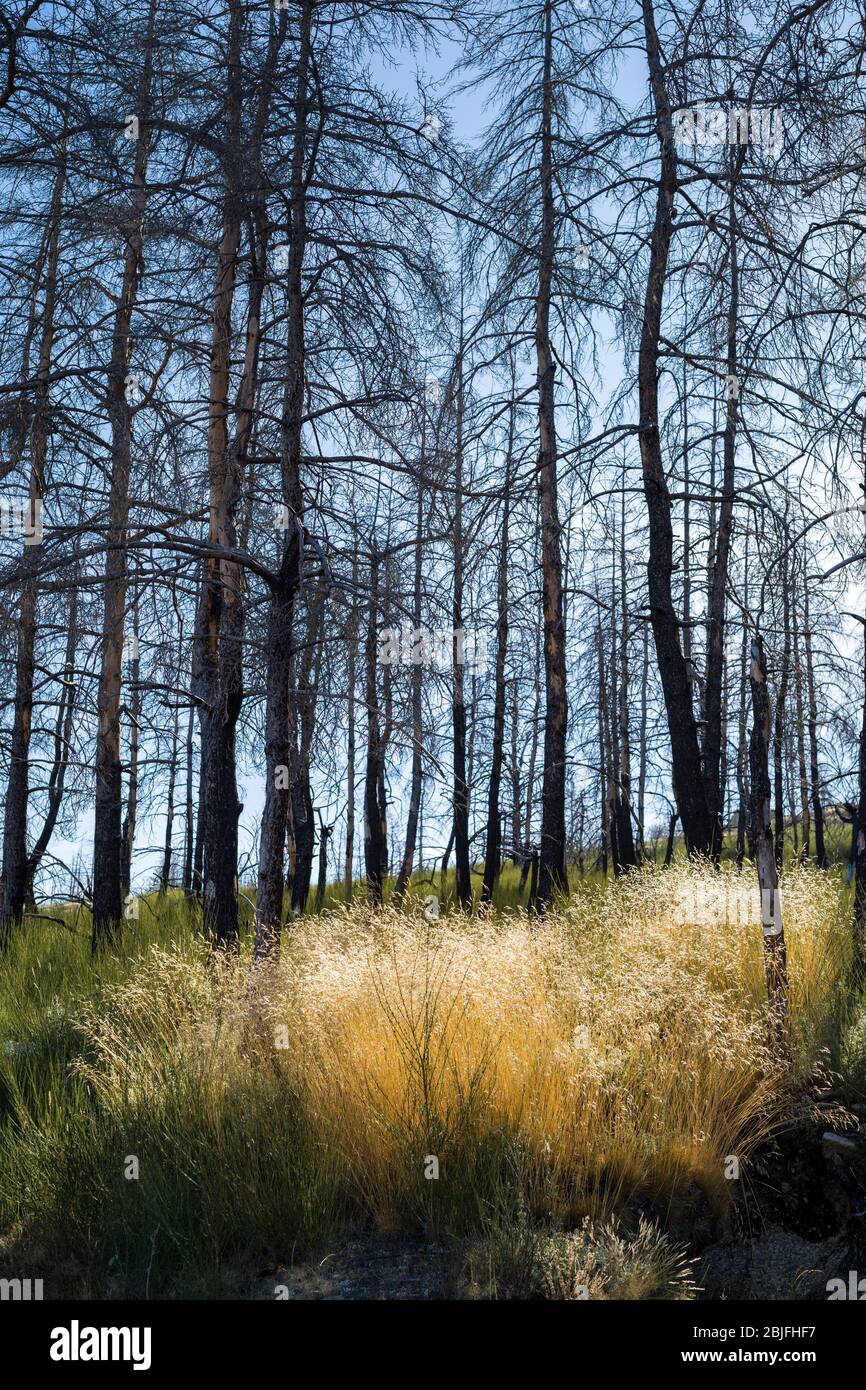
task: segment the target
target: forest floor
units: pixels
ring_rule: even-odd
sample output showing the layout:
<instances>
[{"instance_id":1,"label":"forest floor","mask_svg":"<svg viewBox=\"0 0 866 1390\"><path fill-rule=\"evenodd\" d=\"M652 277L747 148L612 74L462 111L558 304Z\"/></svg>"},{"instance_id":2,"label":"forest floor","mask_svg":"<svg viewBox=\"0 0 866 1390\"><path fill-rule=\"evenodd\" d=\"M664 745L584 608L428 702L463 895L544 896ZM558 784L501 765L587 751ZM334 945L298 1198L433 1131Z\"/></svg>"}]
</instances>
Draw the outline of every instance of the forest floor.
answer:
<instances>
[{"instance_id":1,"label":"forest floor","mask_svg":"<svg viewBox=\"0 0 866 1390\"><path fill-rule=\"evenodd\" d=\"M150 898L115 949L91 960L86 926L72 909L27 924L13 943L0 970L0 1277L42 1277L46 1297L295 1298L827 1298L828 1281L865 1265L863 1206L866 1192L866 1004L850 985L850 891L840 870L786 869L782 889L790 973L791 1018L787 1051L781 1056L768 1037L759 901L752 874L677 864L605 882L589 878L541 922L506 906L485 916L426 912L429 884L419 881L405 909L333 908L287 928L279 966L254 971L246 938L239 959L215 960L201 941L200 924L177 894Z\"/></svg>"},{"instance_id":2,"label":"forest floor","mask_svg":"<svg viewBox=\"0 0 866 1390\"><path fill-rule=\"evenodd\" d=\"M338 1243L310 1259L275 1267L259 1276L251 1294L257 1300L317 1301L322 1300L427 1300L449 1298L458 1294L451 1252L444 1245L417 1240L359 1237Z\"/></svg>"},{"instance_id":3,"label":"forest floor","mask_svg":"<svg viewBox=\"0 0 866 1390\"><path fill-rule=\"evenodd\" d=\"M313 1259L261 1273L248 1296L261 1301L363 1301L481 1299L491 1296L489 1291L459 1278L455 1270L453 1253L443 1247L419 1242L366 1238L338 1245ZM842 1235L811 1242L780 1227L770 1227L761 1237L732 1239L705 1248L696 1261L696 1298L771 1301L826 1299L827 1282L836 1276L847 1280L849 1265L847 1242Z\"/></svg>"}]
</instances>

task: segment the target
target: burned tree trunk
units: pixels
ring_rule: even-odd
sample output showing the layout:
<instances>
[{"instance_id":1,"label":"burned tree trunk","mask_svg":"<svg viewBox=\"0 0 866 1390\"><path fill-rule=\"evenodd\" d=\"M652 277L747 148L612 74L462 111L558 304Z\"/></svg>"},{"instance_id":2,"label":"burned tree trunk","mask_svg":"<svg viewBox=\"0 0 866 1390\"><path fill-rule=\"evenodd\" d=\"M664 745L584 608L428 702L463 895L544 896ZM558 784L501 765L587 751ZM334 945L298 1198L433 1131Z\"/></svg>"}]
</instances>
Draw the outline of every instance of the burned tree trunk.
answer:
<instances>
[{"instance_id":1,"label":"burned tree trunk","mask_svg":"<svg viewBox=\"0 0 866 1390\"><path fill-rule=\"evenodd\" d=\"M555 893L565 891L567 692L562 576L561 533L557 493L557 444L555 414L554 363L550 340L551 291L556 249L553 156L554 83L553 78L553 3L547 0L544 7L544 53L542 75L542 111L540 189L542 225L535 316L539 443L537 478L541 543L542 601L544 630L545 712L540 855L536 904L543 911L552 901Z\"/></svg>"},{"instance_id":2,"label":"burned tree trunk","mask_svg":"<svg viewBox=\"0 0 866 1390\"><path fill-rule=\"evenodd\" d=\"M422 785L422 681L423 669L420 662L414 662L410 676L410 705L412 756L410 796L403 856L394 891L394 900L399 903L405 895L412 873L416 848ZM422 482L424 471L424 447L422 434L421 469L418 481L413 587L413 622L416 633L421 627L422 576L421 563L423 532L423 499Z\"/></svg>"},{"instance_id":3,"label":"burned tree trunk","mask_svg":"<svg viewBox=\"0 0 866 1390\"><path fill-rule=\"evenodd\" d=\"M747 673L749 658L749 645L748 634L744 624L741 660L740 691L736 772L738 803L736 838L736 866L741 870L745 856L748 815L747 770L747 752L746 729L747 725L746 690Z\"/></svg>"},{"instance_id":4,"label":"burned tree trunk","mask_svg":"<svg viewBox=\"0 0 866 1390\"><path fill-rule=\"evenodd\" d=\"M59 813L64 793L65 779L70 757L77 689L75 681L75 655L78 638L77 612L78 596L73 582L69 600L67 637L61 693L54 732L54 753L48 785L48 807L44 824L29 856L27 868L27 903L32 904L34 900L34 882L42 859L49 845Z\"/></svg>"},{"instance_id":5,"label":"burned tree trunk","mask_svg":"<svg viewBox=\"0 0 866 1390\"><path fill-rule=\"evenodd\" d=\"M387 829L386 808L382 794L383 782L384 741L378 706L377 662L378 658L377 630L379 575L378 555L374 552L371 558L370 573L370 600L365 649L365 699L367 707L367 742L364 796L364 822L365 864L368 900L379 907L382 903L387 860Z\"/></svg>"},{"instance_id":6,"label":"burned tree trunk","mask_svg":"<svg viewBox=\"0 0 866 1390\"><path fill-rule=\"evenodd\" d=\"M679 817L677 812L673 811L670 816L664 861L664 867L669 867L673 859L675 844L675 840L676 824Z\"/></svg>"},{"instance_id":7,"label":"burned tree trunk","mask_svg":"<svg viewBox=\"0 0 866 1390\"><path fill-rule=\"evenodd\" d=\"M750 816L761 900L765 969L770 1010L772 1039L777 1046L784 1044L788 1023L788 984L786 952L771 816L771 786L769 772L769 750L771 731L771 709L763 642L759 633L751 641L750 679L753 717L750 745Z\"/></svg>"},{"instance_id":8,"label":"burned tree trunk","mask_svg":"<svg viewBox=\"0 0 866 1390\"><path fill-rule=\"evenodd\" d=\"M796 585L792 596L792 637L794 656L794 671L796 726L796 747L802 834L800 852L800 863L808 863L810 851L811 819L808 790L808 776L805 747L805 712L803 664L801 658L799 616L799 596Z\"/></svg>"},{"instance_id":9,"label":"burned tree trunk","mask_svg":"<svg viewBox=\"0 0 866 1390\"><path fill-rule=\"evenodd\" d=\"M121 692L127 582L127 530L129 521L133 406L136 384L131 370L132 324L143 267L143 224L148 195L146 182L151 138L150 123L155 42L156 0L152 0L139 98L139 132L134 159L132 204L120 289L113 326L112 349L108 375L108 409L111 431L111 470L99 682L97 696L96 779L94 817L92 948L96 951L116 934L121 922L123 898L122 867L122 840Z\"/></svg>"},{"instance_id":10,"label":"burned tree trunk","mask_svg":"<svg viewBox=\"0 0 866 1390\"><path fill-rule=\"evenodd\" d=\"M505 672L508 638L508 553L509 543L511 438L509 438L500 547L497 592L498 607L497 624L497 645L494 675L494 715L486 831L485 860L481 896L481 903L491 903L500 867L501 851L501 816L499 803L502 773L505 721Z\"/></svg>"},{"instance_id":11,"label":"burned tree trunk","mask_svg":"<svg viewBox=\"0 0 866 1390\"><path fill-rule=\"evenodd\" d=\"M290 199L290 237L287 252L286 321L286 371L280 427L281 519L281 555L276 583L271 587L267 628L267 689L265 719L265 801L261 823L254 952L257 959L278 954L285 885L285 852L290 801L295 795L294 777L289 775L297 762L289 741L294 604L304 561L303 497L301 483L302 422L305 398L306 354L303 270L307 242L306 203L310 68L312 59L312 0L305 0L301 8L297 73L295 86ZM286 30L284 14L278 32L272 37L257 124L256 151L258 159L271 93L270 74ZM265 257L267 221L264 207L261 211L262 261ZM292 882L293 904L301 886L296 869ZM256 327L256 363L258 351L258 299Z\"/></svg>"},{"instance_id":12,"label":"burned tree trunk","mask_svg":"<svg viewBox=\"0 0 866 1390\"><path fill-rule=\"evenodd\" d=\"M320 823L319 842L319 854L317 888L315 906L317 913L321 910L323 904L327 880L327 845L332 833L332 827Z\"/></svg>"},{"instance_id":13,"label":"burned tree trunk","mask_svg":"<svg viewBox=\"0 0 866 1390\"><path fill-rule=\"evenodd\" d=\"M308 759L300 760L292 788L292 818L294 835L295 863L291 884L290 910L293 917L302 915L305 910L310 887L315 846L315 812L313 803Z\"/></svg>"},{"instance_id":14,"label":"burned tree trunk","mask_svg":"<svg viewBox=\"0 0 866 1390\"><path fill-rule=\"evenodd\" d=\"M816 861L819 868L826 868L828 864L824 840L824 826L818 753L817 727L818 721L817 695L814 674L812 646L812 632L810 619L808 589L804 584L804 627L806 670L806 687L808 703L808 726L810 761L810 777L813 819L815 834Z\"/></svg>"},{"instance_id":15,"label":"burned tree trunk","mask_svg":"<svg viewBox=\"0 0 866 1390\"><path fill-rule=\"evenodd\" d=\"M776 697L773 733L773 744L775 836L774 849L777 869L782 870L785 832L783 761L784 757L784 738L786 726L786 707L790 662L790 630L787 565L783 561L781 568L781 580L783 615L783 645Z\"/></svg>"},{"instance_id":16,"label":"burned tree trunk","mask_svg":"<svg viewBox=\"0 0 866 1390\"><path fill-rule=\"evenodd\" d=\"M194 707L190 705L188 713L185 743L185 796L184 819L184 855L182 875L182 888L185 898L190 899L193 893L193 863L195 834L194 825L193 776L193 749Z\"/></svg>"},{"instance_id":17,"label":"burned tree trunk","mask_svg":"<svg viewBox=\"0 0 866 1390\"><path fill-rule=\"evenodd\" d=\"M347 705L346 832L344 862L344 900L347 905L351 903L353 894L355 819L356 741L356 670L358 634L357 613L353 598L353 605L347 631L348 652L347 659ZM354 597L357 584L357 554L353 556L352 577L352 589Z\"/></svg>"},{"instance_id":18,"label":"burned tree trunk","mask_svg":"<svg viewBox=\"0 0 866 1390\"><path fill-rule=\"evenodd\" d=\"M469 791L466 766L466 724L463 610L464 545L463 526L463 426L464 397L462 341L455 368L456 392L455 496L453 529L452 680L453 762L453 796L456 899L463 909L469 909L472 900L469 854Z\"/></svg>"},{"instance_id":19,"label":"burned tree trunk","mask_svg":"<svg viewBox=\"0 0 866 1390\"><path fill-rule=\"evenodd\" d=\"M521 842L521 794L520 761L518 754L519 715L518 696L518 679L516 674L513 679L510 718L510 765L509 770L511 786L511 823L512 861L516 867L519 861L519 853Z\"/></svg>"},{"instance_id":20,"label":"burned tree trunk","mask_svg":"<svg viewBox=\"0 0 866 1390\"><path fill-rule=\"evenodd\" d=\"M271 74L287 25L285 12L272 30L248 150L242 151L241 128L242 101L241 66L245 10L238 0L230 0L226 129L223 143L224 191L211 338L208 455L211 545L229 553L237 546L237 520L244 469L253 428L258 381L262 299L267 278L268 225L260 166L261 145L273 90ZM237 793L235 738L243 697L244 576L242 564L227 555L210 554L207 561L196 627L193 690L199 710L204 807L203 864L205 930L220 947L238 948L237 858L240 805ZM237 280L242 224L249 227L249 267L243 364L234 404L235 432L228 432L233 307ZM286 534L282 567L275 582L278 590L285 586L284 571L299 543L293 524ZM246 199L247 163L253 169L253 189ZM286 391L290 392L293 379L290 346ZM268 643L274 645L269 615ZM268 790L273 780L272 767L267 778ZM281 432L285 455L285 420Z\"/></svg>"},{"instance_id":21,"label":"burned tree trunk","mask_svg":"<svg viewBox=\"0 0 866 1390\"><path fill-rule=\"evenodd\" d=\"M615 875L619 875L623 868L618 837L619 821L617 810L617 758L613 743L613 726L604 657L602 628L600 620L596 628L596 643L599 680L599 713L602 759L605 770L603 793L603 818L605 834L604 844L609 847ZM614 638L611 645L615 649L616 644Z\"/></svg>"},{"instance_id":22,"label":"burned tree trunk","mask_svg":"<svg viewBox=\"0 0 866 1390\"><path fill-rule=\"evenodd\" d=\"M854 873L855 883L852 943L853 947L852 970L854 981L861 985L866 977L866 620L863 624L863 673L864 687L863 706L859 746L858 773L858 801L854 828Z\"/></svg>"},{"instance_id":23,"label":"burned tree trunk","mask_svg":"<svg viewBox=\"0 0 866 1390\"><path fill-rule=\"evenodd\" d=\"M644 622L642 628L642 653L639 752L638 800L637 809L638 833L638 854L642 862L647 858L646 843L645 810L648 754L647 743L649 671L648 625Z\"/></svg>"},{"instance_id":24,"label":"burned tree trunk","mask_svg":"<svg viewBox=\"0 0 866 1390\"><path fill-rule=\"evenodd\" d=\"M678 184L676 155L671 113L652 0L643 0L644 29L661 162L654 226L651 237L638 365L641 459L649 525L648 583L651 620L670 734L674 794L688 853L709 854L713 844L712 819L707 805L697 727L692 702L690 672L681 648L679 624L672 599L673 550L672 505L663 464L659 426L658 373L664 289L673 230L673 207Z\"/></svg>"},{"instance_id":25,"label":"burned tree trunk","mask_svg":"<svg viewBox=\"0 0 866 1390\"><path fill-rule=\"evenodd\" d=\"M747 834L751 842L751 832L749 826L748 799L747 688L750 654L750 644L747 623L743 615L740 663L740 678L736 775L738 802L736 841L736 866L741 872L746 853ZM743 582L743 613L747 611L749 599L749 532L746 528Z\"/></svg>"},{"instance_id":26,"label":"burned tree trunk","mask_svg":"<svg viewBox=\"0 0 866 1390\"><path fill-rule=\"evenodd\" d=\"M121 852L121 886L124 899L129 895L131 886L132 864L137 819L139 750L141 706L140 663L139 639L140 635L138 601L136 597L133 610L133 626L129 684L131 695L129 710L130 740L128 774L127 810L122 829ZM173 795L173 771L171 790Z\"/></svg>"},{"instance_id":27,"label":"burned tree trunk","mask_svg":"<svg viewBox=\"0 0 866 1390\"><path fill-rule=\"evenodd\" d=\"M541 713L541 642L535 641L534 697L527 779L526 803L524 810L524 826L522 840L524 847L529 846L532 840L532 831L536 777L536 771Z\"/></svg>"},{"instance_id":28,"label":"burned tree trunk","mask_svg":"<svg viewBox=\"0 0 866 1390\"><path fill-rule=\"evenodd\" d=\"M195 837L193 859L192 890L194 897L200 901L203 897L203 861L204 839L205 793L205 784L200 766L199 771L199 791L196 812Z\"/></svg>"},{"instance_id":29,"label":"burned tree trunk","mask_svg":"<svg viewBox=\"0 0 866 1390\"><path fill-rule=\"evenodd\" d=\"M600 818L600 851L599 856L602 874L606 879L608 871L608 860L612 826L609 810L609 792L610 762L608 752L609 737L607 729L607 700L601 625L600 618L596 625L595 642L598 679L597 683L598 701L598 759ZM614 867L616 868L616 852L614 848Z\"/></svg>"},{"instance_id":30,"label":"burned tree trunk","mask_svg":"<svg viewBox=\"0 0 866 1390\"><path fill-rule=\"evenodd\" d=\"M162 867L159 880L159 893L166 894L170 885L173 844L173 831L179 733L179 714L178 707L174 706L172 736L166 806L166 818Z\"/></svg>"},{"instance_id":31,"label":"burned tree trunk","mask_svg":"<svg viewBox=\"0 0 866 1390\"><path fill-rule=\"evenodd\" d=\"M707 611L707 645L704 706L703 775L711 838L708 852L718 861L722 848L724 783L722 772L724 741L724 678L727 587L734 516L736 440L739 396L737 352L737 332L739 309L739 281L736 215L732 177L728 203L730 232L729 251L730 284L727 315L726 410L723 440L722 494L717 531L714 538Z\"/></svg>"},{"instance_id":32,"label":"burned tree trunk","mask_svg":"<svg viewBox=\"0 0 866 1390\"><path fill-rule=\"evenodd\" d=\"M28 892L27 822L29 791L29 759L32 724L38 609L37 571L41 533L41 514L50 427L49 389L55 328L56 299L62 205L66 178L65 142L52 194L44 267L45 281L33 420L30 435L30 481L28 502L33 535L25 538L15 673L15 696L5 805L0 913L0 949L6 949L12 930L22 923ZM36 304L34 299L33 324L36 320Z\"/></svg>"},{"instance_id":33,"label":"burned tree trunk","mask_svg":"<svg viewBox=\"0 0 866 1390\"><path fill-rule=\"evenodd\" d=\"M224 195L211 340L208 464L210 483L210 543L226 552L235 549L242 479L253 427L258 380L262 298L267 277L268 226L260 167L261 145L273 91L271 73L288 23L284 12L272 30L254 118L248 158L256 172L248 207L242 197L246 171L241 149L241 61L244 9L237 0L230 0L227 115L224 143ZM235 733L243 699L244 576L241 564L226 555L211 554L207 561L196 627L193 691L197 701L201 733L201 772L203 807L203 865L205 929L218 944L235 950L238 943L237 862L239 806L237 793ZM228 426L233 302L237 280L242 223L249 225L250 259L243 366L234 408L235 426L231 439ZM286 579L298 562L298 526L292 518L284 531L283 558L274 586L281 597L292 583ZM279 658L269 676L268 700L271 704L286 694L285 675L289 644L278 642ZM297 382L292 346L293 321L290 313L286 398L304 390ZM281 430L283 474L292 477L291 447L286 445L292 429L284 414ZM269 654L274 651L273 594L268 627ZM266 784L269 793L274 781L274 766L268 765Z\"/></svg>"},{"instance_id":34,"label":"burned tree trunk","mask_svg":"<svg viewBox=\"0 0 866 1390\"><path fill-rule=\"evenodd\" d=\"M621 868L626 869L637 865L631 814L631 760L629 714L629 621L626 579L625 500L625 481L624 476L621 506L620 565L620 625L618 659L617 728L618 781L616 802L617 838Z\"/></svg>"},{"instance_id":35,"label":"burned tree trunk","mask_svg":"<svg viewBox=\"0 0 866 1390\"><path fill-rule=\"evenodd\" d=\"M294 917L304 912L310 887L315 844L315 827L311 780L311 757L321 665L324 598L320 599L309 615L305 649L300 667L296 697L297 716L291 723L293 738L296 726L299 734L298 748L292 750L290 769L291 803L295 861L291 884L291 910Z\"/></svg>"},{"instance_id":36,"label":"burned tree trunk","mask_svg":"<svg viewBox=\"0 0 866 1390\"><path fill-rule=\"evenodd\" d=\"M237 878L238 801L235 756L235 728L243 698L240 642L242 627L240 566L213 553L206 560L195 631L192 688L198 707L200 730L203 910L205 930L217 944L235 949L238 942ZM242 7L239 0L231 0L227 57L227 105L224 141L224 186L221 235L218 248L211 334L208 436L208 466L210 497L209 541L212 546L231 551L235 543L240 481L235 475L229 444L229 405L232 317L241 229L240 158Z\"/></svg>"}]
</instances>

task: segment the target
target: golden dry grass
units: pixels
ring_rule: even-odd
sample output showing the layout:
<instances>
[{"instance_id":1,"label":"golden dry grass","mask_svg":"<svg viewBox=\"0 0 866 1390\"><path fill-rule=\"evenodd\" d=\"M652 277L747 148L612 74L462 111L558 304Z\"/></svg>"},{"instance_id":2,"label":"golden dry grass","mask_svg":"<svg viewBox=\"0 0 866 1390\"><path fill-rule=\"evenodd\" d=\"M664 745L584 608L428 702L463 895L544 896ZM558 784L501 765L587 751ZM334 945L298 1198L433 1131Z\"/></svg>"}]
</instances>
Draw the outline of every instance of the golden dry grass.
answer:
<instances>
[{"instance_id":1,"label":"golden dry grass","mask_svg":"<svg viewBox=\"0 0 866 1390\"><path fill-rule=\"evenodd\" d=\"M88 1072L103 1094L158 1101L167 1089L166 1063L197 1079L208 1104L218 1110L231 1088L243 1090L256 1068L296 1096L322 1147L337 1160L360 1204L386 1229L398 1222L408 1180L436 1155L444 1184L486 1144L506 1137L519 1159L533 1201L550 1219L571 1219L590 1203L633 1187L669 1194L692 1178L721 1196L727 1154L741 1158L782 1118L790 1078L767 1051L759 902L732 877L685 869L668 875L645 873L576 899L540 923L519 915L471 920L353 909L307 920L296 928L279 967L250 977L247 962L212 967L170 954L156 955L91 1023L90 1041L98 1062ZM785 897L794 1018L799 1042L814 1040L829 1009L845 946L833 888L815 873L794 873L786 881ZM154 1009L166 1010L161 1026L154 1028Z\"/></svg>"}]
</instances>

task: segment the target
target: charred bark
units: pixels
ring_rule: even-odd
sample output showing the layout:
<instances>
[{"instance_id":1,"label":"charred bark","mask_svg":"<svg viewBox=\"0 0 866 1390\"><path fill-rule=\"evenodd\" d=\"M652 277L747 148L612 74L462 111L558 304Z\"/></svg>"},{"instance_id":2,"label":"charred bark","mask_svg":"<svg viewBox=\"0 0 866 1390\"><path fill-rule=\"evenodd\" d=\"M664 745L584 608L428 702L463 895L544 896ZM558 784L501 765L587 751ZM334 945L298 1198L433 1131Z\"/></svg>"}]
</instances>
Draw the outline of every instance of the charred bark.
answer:
<instances>
[{"instance_id":1,"label":"charred bark","mask_svg":"<svg viewBox=\"0 0 866 1390\"><path fill-rule=\"evenodd\" d=\"M2 879L0 886L0 949L6 948L12 931L22 923L31 877L28 872L27 823L29 792L29 760L32 729L35 660L38 620L38 596L37 573L41 543L36 529L31 544L25 543L22 565L21 599L18 617L14 710L9 755L9 770L4 812ZM38 527L44 490L50 426L49 386L54 342L61 216L66 177L65 141L60 165L52 193L47 244L44 261L44 292L33 418L30 433L30 472L29 495L30 522ZM36 319L36 305L34 300L33 323Z\"/></svg>"},{"instance_id":2,"label":"charred bark","mask_svg":"<svg viewBox=\"0 0 866 1390\"><path fill-rule=\"evenodd\" d=\"M140 636L138 602L136 598L133 611L133 628L129 686L131 696L129 709L130 741L129 753L127 810L122 829L121 850L121 886L124 899L129 896L131 885L132 864L137 818L139 749L141 705L140 662L139 640ZM173 795L173 770L171 791Z\"/></svg>"},{"instance_id":3,"label":"charred bark","mask_svg":"<svg viewBox=\"0 0 866 1390\"><path fill-rule=\"evenodd\" d=\"M97 697L96 777L94 819L92 945L94 952L113 938L121 925L123 898L122 766L121 761L121 697L128 566L127 533L129 519L134 381L130 380L133 320L143 269L143 225L148 196L147 176L151 136L150 125L155 44L156 0L151 2L139 99L139 133L134 160L132 201L120 289L113 326L111 359L108 372L108 411L111 433L111 479L108 504L107 552L103 604L100 670Z\"/></svg>"},{"instance_id":4,"label":"charred bark","mask_svg":"<svg viewBox=\"0 0 866 1390\"><path fill-rule=\"evenodd\" d=\"M364 822L365 864L368 900L375 905L382 906L387 861L387 825L386 808L382 794L383 782L384 741L378 705L377 661L378 657L377 622L379 599L379 559L374 551L370 566L370 600L365 649L365 698L367 709L367 741L364 795Z\"/></svg>"},{"instance_id":5,"label":"charred bark","mask_svg":"<svg viewBox=\"0 0 866 1390\"><path fill-rule=\"evenodd\" d=\"M504 496L497 585L497 605L496 659L494 673L494 706L490 777L489 781L484 870L481 894L481 903L492 903L501 860L501 823L500 800L504 745L506 692L505 673L508 639L508 568L512 437L513 415L510 424Z\"/></svg>"},{"instance_id":6,"label":"charred bark","mask_svg":"<svg viewBox=\"0 0 866 1390\"><path fill-rule=\"evenodd\" d=\"M557 444L555 414L554 363L550 339L551 290L555 257L554 148L553 0L545 0L540 183L542 230L539 251L539 275L535 308L535 342L537 373L539 447L537 465L537 484L540 524L545 683L544 760L542 791L540 855L536 904L542 910L548 907L556 894L565 891L567 700L565 638L562 583L561 531L557 492Z\"/></svg>"},{"instance_id":7,"label":"charred bark","mask_svg":"<svg viewBox=\"0 0 866 1390\"><path fill-rule=\"evenodd\" d=\"M304 0L301 9L291 168L290 213L286 299L286 371L281 428L282 546L278 579L270 594L267 635L267 690L265 720L265 802L261 824L255 939L255 957L274 956L278 951L285 885L285 851L290 802L308 813L310 843L313 832L309 787L296 799L294 750L289 745L292 654L295 600L304 562L303 498L301 483L302 424L305 396L306 356L303 270L307 239L306 203L310 65L312 60L312 0ZM307 837L292 880L292 907L305 903L309 881ZM263 94L259 123L259 144L263 133L267 104ZM276 43L281 43L286 28L283 23ZM272 43L269 72L277 50Z\"/></svg>"},{"instance_id":8,"label":"charred bark","mask_svg":"<svg viewBox=\"0 0 866 1390\"><path fill-rule=\"evenodd\" d=\"M453 775L453 810L456 894L458 903L465 910L471 907L472 899L469 853L469 791L466 766L466 725L463 611L464 540L463 531L463 429L464 395L462 342L455 367L456 391L455 498L453 532L452 679Z\"/></svg>"},{"instance_id":9,"label":"charred bark","mask_svg":"<svg viewBox=\"0 0 866 1390\"><path fill-rule=\"evenodd\" d=\"M722 778L724 701L724 676L727 588L734 519L736 439L739 403L737 336L739 309L739 278L736 212L732 178L728 209L730 230L729 247L730 280L727 322L727 393L723 445L722 493L717 530L714 539L708 598L706 634L707 640L704 707L703 775L710 830L709 852L715 861L720 857L723 834L723 782Z\"/></svg>"},{"instance_id":10,"label":"charred bark","mask_svg":"<svg viewBox=\"0 0 866 1390\"><path fill-rule=\"evenodd\" d=\"M672 505L663 464L659 426L658 379L663 297L673 230L673 207L678 184L676 155L670 103L666 87L652 0L643 0L644 29L661 162L654 226L651 237L638 365L641 458L649 527L648 587L652 627L665 703L671 746L673 789L687 849L692 854L708 854L713 844L712 821L707 804L689 670L680 644L680 629L672 598L673 550Z\"/></svg>"},{"instance_id":11,"label":"charred bark","mask_svg":"<svg viewBox=\"0 0 866 1390\"><path fill-rule=\"evenodd\" d=\"M771 709L763 642L761 635L756 633L751 642L750 680L753 717L750 745L750 814L759 888L761 892L765 971L770 1010L772 1040L776 1046L783 1047L787 1034L789 1005L786 951L776 857L774 853L770 800L769 751L771 731Z\"/></svg>"},{"instance_id":12,"label":"charred bark","mask_svg":"<svg viewBox=\"0 0 866 1390\"><path fill-rule=\"evenodd\" d=\"M812 646L812 632L810 620L808 588L804 585L804 627L806 670L806 686L808 702L808 726L810 761L810 777L812 808L815 839L816 862L819 868L826 868L828 863L824 839L824 825L818 752L818 741L817 736L818 714L816 686L814 672Z\"/></svg>"}]
</instances>

